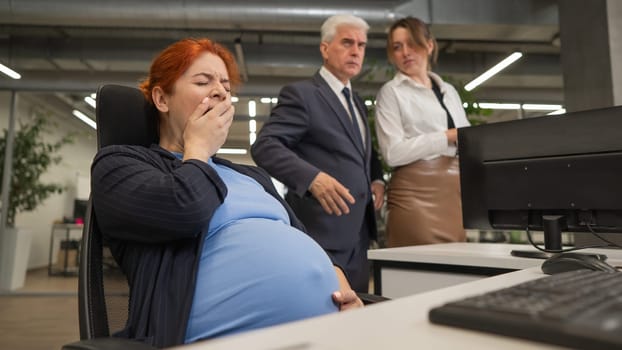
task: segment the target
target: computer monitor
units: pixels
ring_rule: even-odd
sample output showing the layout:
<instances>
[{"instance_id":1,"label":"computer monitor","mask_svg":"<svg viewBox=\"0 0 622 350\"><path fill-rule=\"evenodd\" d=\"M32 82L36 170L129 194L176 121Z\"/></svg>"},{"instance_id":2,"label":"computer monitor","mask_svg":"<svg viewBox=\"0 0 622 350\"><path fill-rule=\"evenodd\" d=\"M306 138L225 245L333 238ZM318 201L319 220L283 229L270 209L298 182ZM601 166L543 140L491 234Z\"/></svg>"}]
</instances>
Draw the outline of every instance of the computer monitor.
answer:
<instances>
[{"instance_id":1,"label":"computer monitor","mask_svg":"<svg viewBox=\"0 0 622 350\"><path fill-rule=\"evenodd\" d=\"M460 174L464 227L469 229L535 230L544 231L546 250L561 251L561 231L578 232L622 232L622 106L607 108L482 125L458 129Z\"/></svg>"}]
</instances>

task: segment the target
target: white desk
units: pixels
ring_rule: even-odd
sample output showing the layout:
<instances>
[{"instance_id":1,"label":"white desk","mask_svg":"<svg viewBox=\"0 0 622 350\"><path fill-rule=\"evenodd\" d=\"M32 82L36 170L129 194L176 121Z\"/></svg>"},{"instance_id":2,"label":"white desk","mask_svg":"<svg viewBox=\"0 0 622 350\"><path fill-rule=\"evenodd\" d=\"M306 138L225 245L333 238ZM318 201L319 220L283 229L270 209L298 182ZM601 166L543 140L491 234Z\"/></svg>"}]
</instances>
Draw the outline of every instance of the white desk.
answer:
<instances>
[{"instance_id":1,"label":"white desk","mask_svg":"<svg viewBox=\"0 0 622 350\"><path fill-rule=\"evenodd\" d=\"M537 266L499 275L388 301L376 304L360 309L328 315L188 345L176 349L181 350L229 350L246 349L269 350L320 350L351 349L362 350L439 349L518 350L541 349L561 349L554 346L520 339L432 324L428 320L428 313L431 308L442 305L447 302L513 285L545 276ZM622 266L622 252L611 250L590 250L594 252L605 253L609 256L609 263L615 266ZM464 252L459 260L466 264L472 259L473 264L479 259ZM501 255L498 262L505 267L516 269L517 265L504 265L501 261L509 259ZM502 251L502 246L481 245L486 249ZM439 258L430 253L429 261L433 262ZM444 245L448 252L455 248L450 245Z\"/></svg>"},{"instance_id":2,"label":"white desk","mask_svg":"<svg viewBox=\"0 0 622 350\"><path fill-rule=\"evenodd\" d=\"M513 250L524 250L537 251L532 246L521 244L485 243L448 243L430 245L368 250L368 256L374 267L374 294L382 295L391 298L396 298L432 290L528 268L540 266L544 260L540 259L514 257L509 253ZM609 258L622 260L622 252L618 250L600 249L588 249L580 251L607 254Z\"/></svg>"},{"instance_id":3,"label":"white desk","mask_svg":"<svg viewBox=\"0 0 622 350\"><path fill-rule=\"evenodd\" d=\"M346 350L411 349L502 349L506 350L551 349L557 348L547 345L523 340L431 324L428 320L428 310L449 301L515 284L544 276L538 268L531 268L446 288L380 303L356 310L328 315L241 334L193 344L179 348L179 350L223 350L234 349L281 350L323 350L342 349Z\"/></svg>"}]
</instances>

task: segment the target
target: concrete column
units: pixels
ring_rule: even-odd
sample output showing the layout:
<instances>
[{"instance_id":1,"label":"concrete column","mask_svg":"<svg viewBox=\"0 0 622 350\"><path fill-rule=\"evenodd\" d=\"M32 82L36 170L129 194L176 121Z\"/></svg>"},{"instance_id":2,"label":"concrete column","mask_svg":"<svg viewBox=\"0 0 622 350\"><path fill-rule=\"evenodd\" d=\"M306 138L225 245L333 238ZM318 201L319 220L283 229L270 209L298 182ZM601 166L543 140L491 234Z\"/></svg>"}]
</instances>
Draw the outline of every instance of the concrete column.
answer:
<instances>
[{"instance_id":1,"label":"concrete column","mask_svg":"<svg viewBox=\"0 0 622 350\"><path fill-rule=\"evenodd\" d=\"M622 105L622 1L616 0L560 0L559 5L559 15L561 46L561 56L564 84L564 95L565 107L568 112ZM576 246L589 246L605 243L590 234L575 234L574 239ZM605 238L618 244L622 244L622 234L600 234Z\"/></svg>"},{"instance_id":2,"label":"concrete column","mask_svg":"<svg viewBox=\"0 0 622 350\"><path fill-rule=\"evenodd\" d=\"M618 0L561 0L559 4L559 15L561 46L561 56L564 84L564 98L567 111L575 111L605 107L617 105L622 105L622 2Z\"/></svg>"}]
</instances>

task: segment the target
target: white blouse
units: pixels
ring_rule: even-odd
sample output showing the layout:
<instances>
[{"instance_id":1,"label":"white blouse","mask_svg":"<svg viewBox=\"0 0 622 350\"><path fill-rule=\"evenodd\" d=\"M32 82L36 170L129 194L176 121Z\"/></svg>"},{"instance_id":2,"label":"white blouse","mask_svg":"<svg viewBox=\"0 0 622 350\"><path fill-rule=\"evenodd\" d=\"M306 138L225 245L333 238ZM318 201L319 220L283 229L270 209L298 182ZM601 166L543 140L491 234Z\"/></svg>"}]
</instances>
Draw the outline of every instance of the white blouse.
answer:
<instances>
[{"instance_id":1,"label":"white blouse","mask_svg":"<svg viewBox=\"0 0 622 350\"><path fill-rule=\"evenodd\" d=\"M426 87L398 71L392 80L384 84L376 96L376 131L380 150L384 159L388 165L394 167L408 164L421 159L428 160L443 156L455 156L457 149L455 145L449 145L445 133L447 129L447 115L438 100L432 89ZM443 81L436 73L428 72L429 76L437 83L443 96L443 100L457 128L469 126L459 95L453 86Z\"/></svg>"}]
</instances>

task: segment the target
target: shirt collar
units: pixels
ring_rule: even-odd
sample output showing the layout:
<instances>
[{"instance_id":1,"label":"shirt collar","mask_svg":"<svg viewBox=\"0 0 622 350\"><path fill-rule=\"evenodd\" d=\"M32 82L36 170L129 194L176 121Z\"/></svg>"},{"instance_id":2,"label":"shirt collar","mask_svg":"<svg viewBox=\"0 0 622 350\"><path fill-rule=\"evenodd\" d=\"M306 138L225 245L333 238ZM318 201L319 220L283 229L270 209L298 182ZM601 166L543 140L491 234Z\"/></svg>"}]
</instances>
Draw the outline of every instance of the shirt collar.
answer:
<instances>
[{"instance_id":1,"label":"shirt collar","mask_svg":"<svg viewBox=\"0 0 622 350\"><path fill-rule=\"evenodd\" d=\"M341 96L344 87L348 87L352 92L351 84L349 80L345 86L339 79L337 79L325 66L321 66L319 73L329 86L335 93L337 96Z\"/></svg>"},{"instance_id":2,"label":"shirt collar","mask_svg":"<svg viewBox=\"0 0 622 350\"><path fill-rule=\"evenodd\" d=\"M399 71L395 75L394 79L398 84L409 83L416 87L421 88L425 88L423 85L416 81ZM429 77L436 82L439 87L441 92L445 94L446 88L445 90L444 82L440 76L432 72L428 72Z\"/></svg>"}]
</instances>

